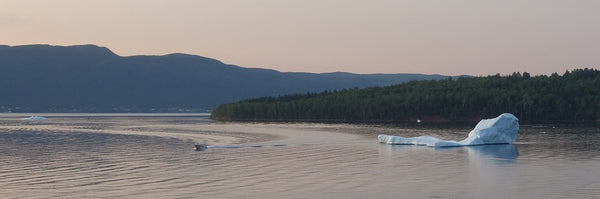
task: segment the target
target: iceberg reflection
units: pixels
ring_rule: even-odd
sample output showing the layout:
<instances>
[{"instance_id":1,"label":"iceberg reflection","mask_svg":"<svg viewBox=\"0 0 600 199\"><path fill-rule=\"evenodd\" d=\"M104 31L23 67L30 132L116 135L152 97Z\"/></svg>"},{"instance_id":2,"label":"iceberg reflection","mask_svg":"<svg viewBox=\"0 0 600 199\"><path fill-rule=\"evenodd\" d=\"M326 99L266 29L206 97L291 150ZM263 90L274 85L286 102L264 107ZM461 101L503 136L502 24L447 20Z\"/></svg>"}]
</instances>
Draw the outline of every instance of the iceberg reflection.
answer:
<instances>
[{"instance_id":1,"label":"iceberg reflection","mask_svg":"<svg viewBox=\"0 0 600 199\"><path fill-rule=\"evenodd\" d=\"M497 165L507 164L511 164L515 162L519 155L517 148L514 144L499 144L497 145L488 145L470 146L466 147L469 155L469 159L474 160L478 160L482 162L492 162Z\"/></svg>"},{"instance_id":2,"label":"iceberg reflection","mask_svg":"<svg viewBox=\"0 0 600 199\"><path fill-rule=\"evenodd\" d=\"M511 164L515 162L518 159L519 155L516 145L512 144L494 144L490 145L482 145L458 147L420 147L412 145L381 145L379 150L380 154L394 159L398 158L403 159L408 159L416 157L426 157L447 158L459 161L462 159L463 161L467 160L483 163L491 163L496 165ZM468 156L464 155L467 152Z\"/></svg>"},{"instance_id":3,"label":"iceberg reflection","mask_svg":"<svg viewBox=\"0 0 600 199\"><path fill-rule=\"evenodd\" d=\"M489 158L509 160L514 160L518 158L519 154L515 145L513 144L499 144L497 145L487 145L471 146L465 147L468 149L469 153L470 156L475 157Z\"/></svg>"}]
</instances>

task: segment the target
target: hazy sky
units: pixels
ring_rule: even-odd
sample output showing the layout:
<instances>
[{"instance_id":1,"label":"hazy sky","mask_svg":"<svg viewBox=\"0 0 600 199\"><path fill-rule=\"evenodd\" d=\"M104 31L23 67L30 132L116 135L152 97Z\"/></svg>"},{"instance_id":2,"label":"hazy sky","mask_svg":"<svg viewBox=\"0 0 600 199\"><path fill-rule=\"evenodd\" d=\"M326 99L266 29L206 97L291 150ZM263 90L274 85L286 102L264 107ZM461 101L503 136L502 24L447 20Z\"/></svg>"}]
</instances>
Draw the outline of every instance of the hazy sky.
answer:
<instances>
[{"instance_id":1,"label":"hazy sky","mask_svg":"<svg viewBox=\"0 0 600 199\"><path fill-rule=\"evenodd\" d=\"M424 73L485 75L498 73L507 74L516 71L538 74L563 73L567 68L600 68L600 0L476 0L470 1L448 0L220 0L0 0L0 44L12 45L35 44L69 45L80 44L94 44L107 47L122 56L146 54L159 55L177 52L193 54L214 58L226 63L249 67L271 68L282 71L327 72L341 71L359 73Z\"/></svg>"}]
</instances>

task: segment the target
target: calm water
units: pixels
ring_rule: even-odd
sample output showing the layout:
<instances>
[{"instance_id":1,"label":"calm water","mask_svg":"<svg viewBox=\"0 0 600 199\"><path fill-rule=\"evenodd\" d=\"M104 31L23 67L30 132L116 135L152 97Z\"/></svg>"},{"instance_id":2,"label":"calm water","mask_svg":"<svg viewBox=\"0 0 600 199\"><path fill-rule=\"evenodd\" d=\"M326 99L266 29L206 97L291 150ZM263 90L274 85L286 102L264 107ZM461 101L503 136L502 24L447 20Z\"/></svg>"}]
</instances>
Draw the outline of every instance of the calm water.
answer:
<instances>
[{"instance_id":1,"label":"calm water","mask_svg":"<svg viewBox=\"0 0 600 199\"><path fill-rule=\"evenodd\" d=\"M404 136L431 135L446 139L463 139L470 129L424 130L342 125L298 124L283 125L214 123L205 118L191 117L117 117L113 116L87 117L79 115L71 117L52 117L48 120L39 122L27 122L5 117L0 120L0 198L600 198L600 132L596 129L562 129L526 128L521 130L515 145L496 145L439 149L420 146L393 146L376 143L376 133L387 133ZM236 137L236 143L226 143L204 151L193 151L193 142L200 141L220 143L214 136ZM248 134L253 131L276 132L291 131L293 136Z\"/></svg>"}]
</instances>

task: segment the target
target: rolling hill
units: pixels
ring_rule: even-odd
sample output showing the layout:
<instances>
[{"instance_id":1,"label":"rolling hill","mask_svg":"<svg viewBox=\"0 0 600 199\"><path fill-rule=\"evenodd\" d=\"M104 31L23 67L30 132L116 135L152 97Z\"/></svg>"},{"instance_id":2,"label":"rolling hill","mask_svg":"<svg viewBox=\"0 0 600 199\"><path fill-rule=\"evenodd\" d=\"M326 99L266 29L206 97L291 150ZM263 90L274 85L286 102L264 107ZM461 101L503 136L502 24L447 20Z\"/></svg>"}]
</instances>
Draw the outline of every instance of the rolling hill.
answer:
<instances>
[{"instance_id":1,"label":"rolling hill","mask_svg":"<svg viewBox=\"0 0 600 199\"><path fill-rule=\"evenodd\" d=\"M160 56L119 56L107 48L94 45L63 46L37 45L10 46L0 45L0 112L179 112L205 112L211 110L220 104L233 102L247 98L266 96L277 96L295 93L320 92L326 90L337 90L347 88L361 88L392 85L413 80L432 80L448 78L441 75L406 74L355 74L339 72L317 74L313 73L281 72L269 69L249 68L226 64L214 59L193 55L176 53Z\"/></svg>"}]
</instances>

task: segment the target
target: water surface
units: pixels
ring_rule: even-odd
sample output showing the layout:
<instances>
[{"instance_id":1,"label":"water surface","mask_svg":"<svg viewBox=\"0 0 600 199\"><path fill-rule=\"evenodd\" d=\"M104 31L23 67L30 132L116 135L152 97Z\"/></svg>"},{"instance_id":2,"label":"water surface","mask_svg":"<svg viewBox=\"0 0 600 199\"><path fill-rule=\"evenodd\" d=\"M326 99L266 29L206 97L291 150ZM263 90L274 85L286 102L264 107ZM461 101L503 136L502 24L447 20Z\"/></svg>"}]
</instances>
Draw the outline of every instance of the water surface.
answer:
<instances>
[{"instance_id":1,"label":"water surface","mask_svg":"<svg viewBox=\"0 0 600 199\"><path fill-rule=\"evenodd\" d=\"M572 129L528 128L522 129L514 145L495 145L436 149L422 146L392 146L377 143L376 134L382 133L406 136L430 135L445 139L459 140L465 137L470 129L406 129L371 126L308 124L259 124L215 123L204 117L150 116L78 116L55 116L41 122L25 122L13 117L0 118L0 198L600 198L600 134L597 129ZM193 151L194 142L203 142L216 147L203 151Z\"/></svg>"}]
</instances>

